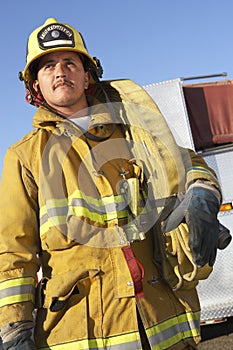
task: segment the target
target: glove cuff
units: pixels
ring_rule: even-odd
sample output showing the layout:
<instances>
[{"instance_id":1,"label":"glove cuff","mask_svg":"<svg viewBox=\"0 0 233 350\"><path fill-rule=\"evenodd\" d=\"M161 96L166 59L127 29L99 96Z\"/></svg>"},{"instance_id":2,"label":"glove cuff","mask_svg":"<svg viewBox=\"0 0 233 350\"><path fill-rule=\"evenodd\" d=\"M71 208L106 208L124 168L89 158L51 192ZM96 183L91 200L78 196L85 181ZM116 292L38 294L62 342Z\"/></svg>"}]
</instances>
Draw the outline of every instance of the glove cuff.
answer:
<instances>
[{"instance_id":1,"label":"glove cuff","mask_svg":"<svg viewBox=\"0 0 233 350\"><path fill-rule=\"evenodd\" d=\"M0 335L2 339L3 344L4 343L14 340L18 335L24 331L26 331L31 329L35 326L34 325L32 321L21 321L17 322L11 322L3 326L0 331Z\"/></svg>"},{"instance_id":2,"label":"glove cuff","mask_svg":"<svg viewBox=\"0 0 233 350\"><path fill-rule=\"evenodd\" d=\"M189 191L196 187L201 187L206 189L210 191L215 196L218 201L219 205L221 204L222 198L221 194L217 188L212 184L208 181L200 180L198 180L192 184L188 187L188 191Z\"/></svg>"}]
</instances>

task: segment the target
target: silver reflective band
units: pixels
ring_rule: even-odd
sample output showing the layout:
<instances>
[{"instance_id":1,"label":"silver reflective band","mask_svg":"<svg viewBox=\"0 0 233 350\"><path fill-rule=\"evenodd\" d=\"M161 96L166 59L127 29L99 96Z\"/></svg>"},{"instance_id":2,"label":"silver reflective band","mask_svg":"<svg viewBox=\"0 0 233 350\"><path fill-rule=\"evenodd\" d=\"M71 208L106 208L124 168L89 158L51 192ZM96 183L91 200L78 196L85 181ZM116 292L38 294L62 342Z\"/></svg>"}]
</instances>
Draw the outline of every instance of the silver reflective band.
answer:
<instances>
[{"instance_id":1,"label":"silver reflective band","mask_svg":"<svg viewBox=\"0 0 233 350\"><path fill-rule=\"evenodd\" d=\"M45 42L41 44L45 47L56 46L62 45L61 46L65 45L69 45L72 46L73 44L74 43L70 40L52 40L54 41Z\"/></svg>"},{"instance_id":2,"label":"silver reflective band","mask_svg":"<svg viewBox=\"0 0 233 350\"><path fill-rule=\"evenodd\" d=\"M2 290L0 292L0 297L1 299L4 298L15 295L24 294L34 294L34 286L30 284L25 284L23 285L10 287Z\"/></svg>"}]
</instances>

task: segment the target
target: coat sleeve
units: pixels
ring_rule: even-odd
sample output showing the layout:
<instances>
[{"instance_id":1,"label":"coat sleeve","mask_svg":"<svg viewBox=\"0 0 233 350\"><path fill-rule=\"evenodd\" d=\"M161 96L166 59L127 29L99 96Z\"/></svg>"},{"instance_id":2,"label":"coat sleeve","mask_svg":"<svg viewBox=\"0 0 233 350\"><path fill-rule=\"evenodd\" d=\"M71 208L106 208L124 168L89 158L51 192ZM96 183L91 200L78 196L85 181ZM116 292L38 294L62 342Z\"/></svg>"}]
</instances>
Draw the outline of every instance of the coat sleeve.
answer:
<instances>
[{"instance_id":1,"label":"coat sleeve","mask_svg":"<svg viewBox=\"0 0 233 350\"><path fill-rule=\"evenodd\" d=\"M40 247L38 231L38 216L37 193L37 188L32 175L20 160L14 148L10 148L6 153L4 163L0 188L0 256L0 327L7 323L33 319L32 314L34 307L36 276L39 266L39 255Z\"/></svg>"},{"instance_id":2,"label":"coat sleeve","mask_svg":"<svg viewBox=\"0 0 233 350\"><path fill-rule=\"evenodd\" d=\"M219 199L221 202L221 188L215 172L212 168L211 169L201 155L199 155L190 149L180 148L181 153L183 161L185 167L186 177L186 190L193 184L198 182L204 186L208 186L212 191Z\"/></svg>"},{"instance_id":3,"label":"coat sleeve","mask_svg":"<svg viewBox=\"0 0 233 350\"><path fill-rule=\"evenodd\" d=\"M190 290L196 287L199 281L208 278L213 269L212 267L207 264L203 267L199 267L194 263L192 255L190 251L189 242L189 231L186 223L181 223L178 227L170 232L166 233L166 249L165 247L166 258L160 263L162 267L162 272L165 279L174 291L183 290ZM180 149L185 170L186 178L185 189L188 190L193 186L200 186L207 187L221 202L221 190L215 172L210 168L202 157L191 150L183 148Z\"/></svg>"}]
</instances>

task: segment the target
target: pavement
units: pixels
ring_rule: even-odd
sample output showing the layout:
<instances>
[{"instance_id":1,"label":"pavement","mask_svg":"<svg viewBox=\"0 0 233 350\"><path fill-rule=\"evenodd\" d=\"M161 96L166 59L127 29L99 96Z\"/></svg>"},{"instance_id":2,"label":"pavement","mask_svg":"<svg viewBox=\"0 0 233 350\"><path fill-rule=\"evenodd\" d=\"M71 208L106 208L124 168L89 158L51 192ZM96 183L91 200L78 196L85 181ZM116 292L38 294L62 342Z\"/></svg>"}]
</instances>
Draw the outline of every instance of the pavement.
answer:
<instances>
[{"instance_id":1,"label":"pavement","mask_svg":"<svg viewBox=\"0 0 233 350\"><path fill-rule=\"evenodd\" d=\"M231 335L226 335L222 336L212 339L201 342L198 347L198 350L233 350L233 334L229 334Z\"/></svg>"}]
</instances>

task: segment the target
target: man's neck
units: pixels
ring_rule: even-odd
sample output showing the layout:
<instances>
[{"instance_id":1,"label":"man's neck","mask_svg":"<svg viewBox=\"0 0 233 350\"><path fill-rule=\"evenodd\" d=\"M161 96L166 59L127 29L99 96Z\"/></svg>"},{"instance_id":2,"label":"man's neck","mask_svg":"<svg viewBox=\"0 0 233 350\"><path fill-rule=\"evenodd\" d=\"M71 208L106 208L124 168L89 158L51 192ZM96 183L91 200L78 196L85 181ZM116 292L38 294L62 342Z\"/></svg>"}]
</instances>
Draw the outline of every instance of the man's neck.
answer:
<instances>
[{"instance_id":1,"label":"man's neck","mask_svg":"<svg viewBox=\"0 0 233 350\"><path fill-rule=\"evenodd\" d=\"M71 107L61 107L57 108L51 107L60 114L67 118L67 119L72 118L77 118L82 117L88 115L88 112L89 108L87 103L85 103L83 104L77 108L77 106Z\"/></svg>"}]
</instances>

